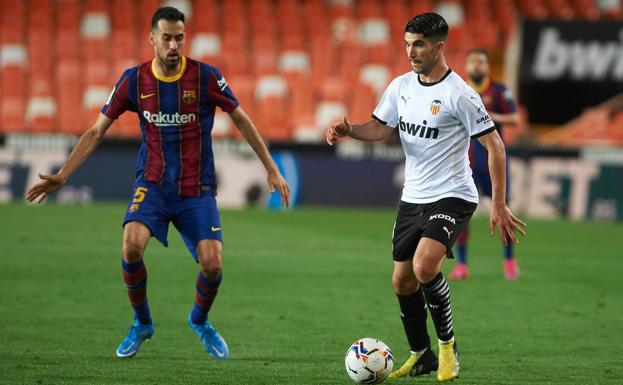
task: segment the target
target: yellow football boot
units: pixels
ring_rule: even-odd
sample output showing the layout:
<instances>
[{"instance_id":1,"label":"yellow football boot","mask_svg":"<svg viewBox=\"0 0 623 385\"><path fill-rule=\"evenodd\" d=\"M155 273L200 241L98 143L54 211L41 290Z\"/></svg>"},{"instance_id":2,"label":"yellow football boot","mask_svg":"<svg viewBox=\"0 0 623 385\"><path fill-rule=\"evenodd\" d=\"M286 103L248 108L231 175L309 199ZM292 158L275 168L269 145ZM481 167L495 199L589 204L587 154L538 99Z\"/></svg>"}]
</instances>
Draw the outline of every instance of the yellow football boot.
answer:
<instances>
[{"instance_id":1,"label":"yellow football boot","mask_svg":"<svg viewBox=\"0 0 623 385\"><path fill-rule=\"evenodd\" d=\"M439 365L437 375L438 380L442 382L446 381L450 381L458 377L459 373L459 354L454 339L453 339L447 343L439 343Z\"/></svg>"},{"instance_id":2,"label":"yellow football boot","mask_svg":"<svg viewBox=\"0 0 623 385\"><path fill-rule=\"evenodd\" d=\"M395 378L411 376L417 376L430 373L432 371L437 370L438 362L436 355L429 348L424 353L420 354L412 353L408 360L403 364L401 368L391 373L389 378Z\"/></svg>"}]
</instances>

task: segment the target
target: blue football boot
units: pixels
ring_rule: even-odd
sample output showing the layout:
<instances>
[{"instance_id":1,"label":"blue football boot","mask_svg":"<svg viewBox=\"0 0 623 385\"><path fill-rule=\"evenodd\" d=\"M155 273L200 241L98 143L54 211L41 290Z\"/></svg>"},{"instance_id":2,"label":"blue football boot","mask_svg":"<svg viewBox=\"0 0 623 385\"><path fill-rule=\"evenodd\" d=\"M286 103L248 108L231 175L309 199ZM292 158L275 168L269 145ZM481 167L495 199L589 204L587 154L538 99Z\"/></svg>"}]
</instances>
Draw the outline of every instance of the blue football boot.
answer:
<instances>
[{"instance_id":1,"label":"blue football boot","mask_svg":"<svg viewBox=\"0 0 623 385\"><path fill-rule=\"evenodd\" d=\"M212 326L207 320L202 324L193 324L191 314L189 314L188 323L193 330L200 338L207 352L215 359L223 360L228 358L229 352L227 344L223 338Z\"/></svg>"},{"instance_id":2,"label":"blue football boot","mask_svg":"<svg viewBox=\"0 0 623 385\"><path fill-rule=\"evenodd\" d=\"M116 356L123 358L128 358L134 356L138 351L142 343L150 339L154 333L154 328L153 324L142 324L136 319L134 323L131 327L127 335L116 350Z\"/></svg>"}]
</instances>

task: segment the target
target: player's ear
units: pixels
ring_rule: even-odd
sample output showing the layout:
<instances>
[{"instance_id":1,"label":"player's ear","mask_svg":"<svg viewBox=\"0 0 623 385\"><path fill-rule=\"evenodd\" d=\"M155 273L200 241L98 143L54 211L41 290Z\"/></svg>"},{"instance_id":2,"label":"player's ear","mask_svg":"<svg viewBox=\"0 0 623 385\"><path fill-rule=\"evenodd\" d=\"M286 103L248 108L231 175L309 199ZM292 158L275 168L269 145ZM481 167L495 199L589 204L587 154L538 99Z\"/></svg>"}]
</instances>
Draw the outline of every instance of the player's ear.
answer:
<instances>
[{"instance_id":1,"label":"player's ear","mask_svg":"<svg viewBox=\"0 0 623 385\"><path fill-rule=\"evenodd\" d=\"M153 31L150 31L150 39L149 39L151 44L154 45L155 45L155 36Z\"/></svg>"}]
</instances>

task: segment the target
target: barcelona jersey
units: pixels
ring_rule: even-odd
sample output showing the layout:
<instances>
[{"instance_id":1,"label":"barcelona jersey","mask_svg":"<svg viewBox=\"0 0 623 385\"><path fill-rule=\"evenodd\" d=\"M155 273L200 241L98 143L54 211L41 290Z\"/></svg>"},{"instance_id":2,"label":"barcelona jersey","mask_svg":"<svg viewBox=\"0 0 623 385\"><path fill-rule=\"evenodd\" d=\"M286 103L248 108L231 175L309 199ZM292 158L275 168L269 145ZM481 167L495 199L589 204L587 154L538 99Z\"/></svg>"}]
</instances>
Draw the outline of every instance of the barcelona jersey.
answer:
<instances>
[{"instance_id":1,"label":"barcelona jersey","mask_svg":"<svg viewBox=\"0 0 623 385\"><path fill-rule=\"evenodd\" d=\"M136 164L136 177L161 185L176 186L177 193L182 196L200 196L203 187L216 192L216 179L211 135L216 106L227 112L235 110L239 104L225 79L215 67L182 56L180 71L175 75L166 77L157 72L153 60L126 70L116 84L108 100L101 111L107 118L116 119L125 111L133 111L139 115L142 141Z\"/></svg>"},{"instance_id":2,"label":"barcelona jersey","mask_svg":"<svg viewBox=\"0 0 623 385\"><path fill-rule=\"evenodd\" d=\"M470 84L479 94L487 111L502 114L514 113L517 109L510 90L503 84L487 78L480 87L476 87ZM470 164L473 172L472 176L481 194L492 197L492 188L488 166L488 153L484 146L476 140L472 140L469 152ZM497 132L502 136L501 127L497 122L495 125ZM507 171L507 192L510 178ZM509 193L507 193L507 201L509 198Z\"/></svg>"}]
</instances>

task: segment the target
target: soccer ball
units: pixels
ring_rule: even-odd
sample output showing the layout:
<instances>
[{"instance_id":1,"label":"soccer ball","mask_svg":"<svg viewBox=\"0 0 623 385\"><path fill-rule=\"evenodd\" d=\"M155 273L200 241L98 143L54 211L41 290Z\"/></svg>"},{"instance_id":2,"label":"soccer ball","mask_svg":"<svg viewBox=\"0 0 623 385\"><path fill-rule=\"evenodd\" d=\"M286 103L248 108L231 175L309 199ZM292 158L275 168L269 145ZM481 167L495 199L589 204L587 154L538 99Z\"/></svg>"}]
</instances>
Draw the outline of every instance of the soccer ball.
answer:
<instances>
[{"instance_id":1,"label":"soccer ball","mask_svg":"<svg viewBox=\"0 0 623 385\"><path fill-rule=\"evenodd\" d=\"M346 353L345 362L346 371L349 377L358 384L377 384L383 382L389 375L393 367L393 356L391 351L385 343L375 338L363 338L354 342L348 349Z\"/></svg>"}]
</instances>

